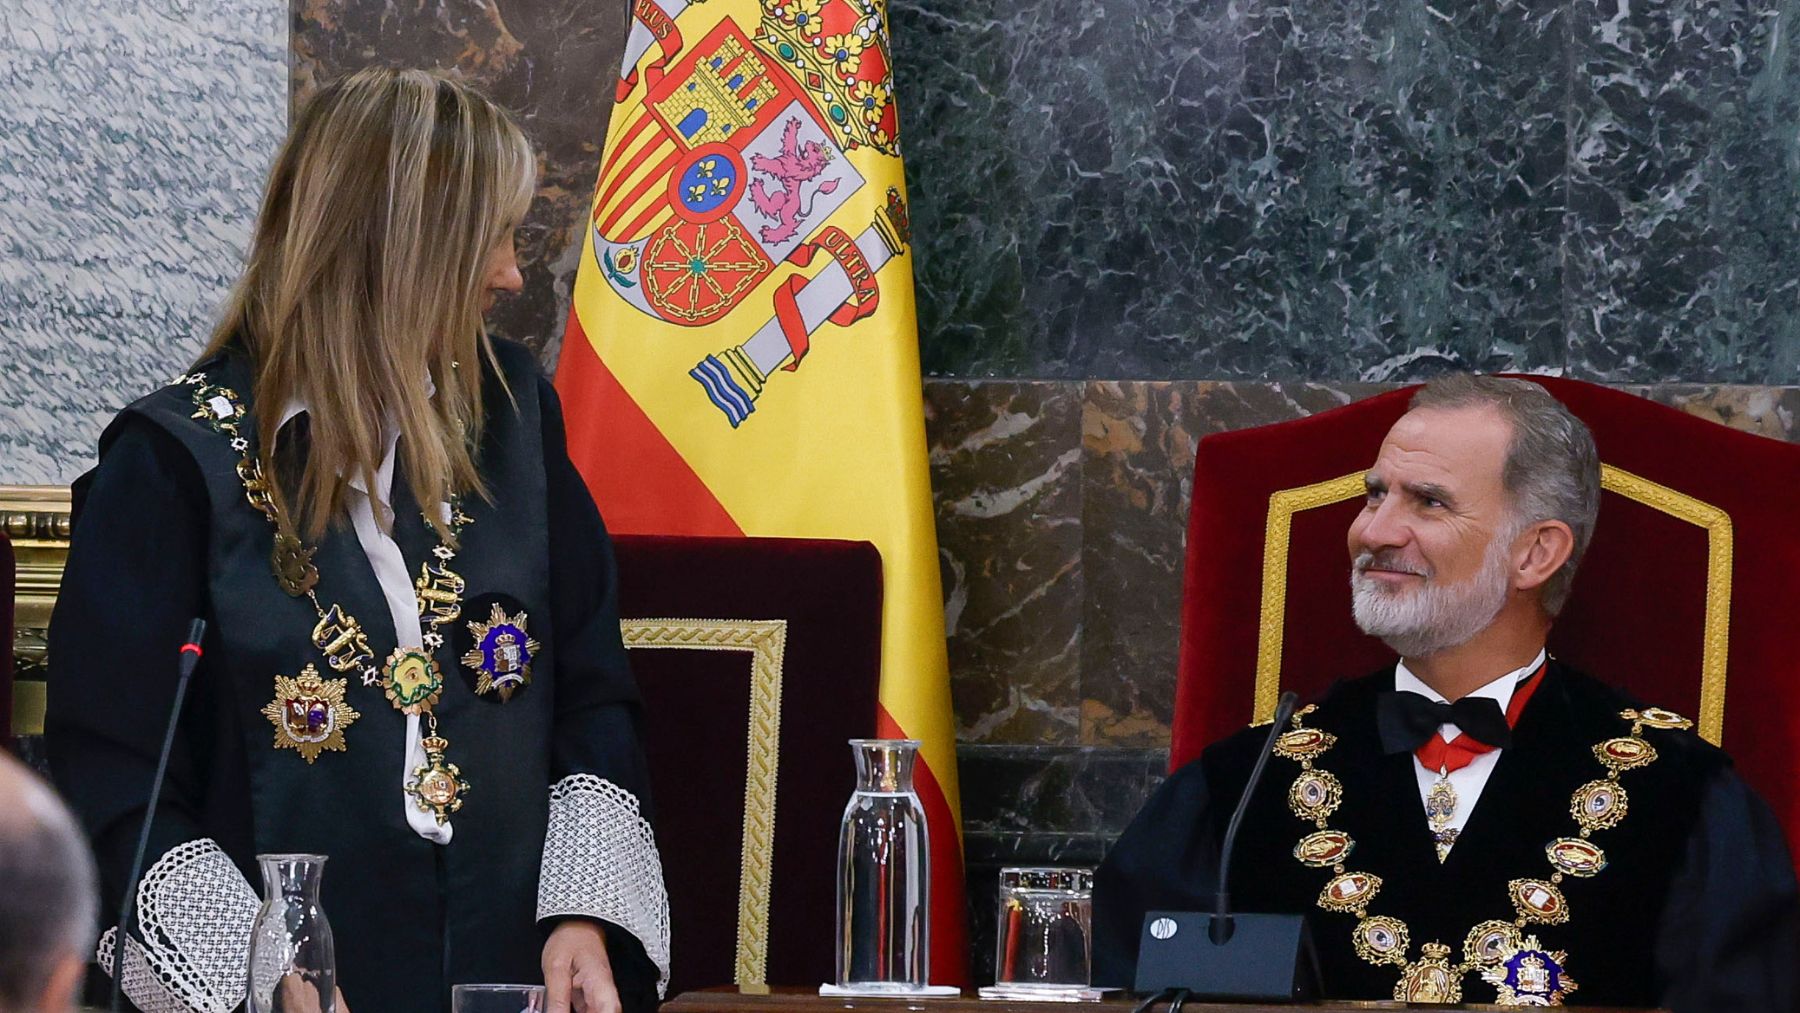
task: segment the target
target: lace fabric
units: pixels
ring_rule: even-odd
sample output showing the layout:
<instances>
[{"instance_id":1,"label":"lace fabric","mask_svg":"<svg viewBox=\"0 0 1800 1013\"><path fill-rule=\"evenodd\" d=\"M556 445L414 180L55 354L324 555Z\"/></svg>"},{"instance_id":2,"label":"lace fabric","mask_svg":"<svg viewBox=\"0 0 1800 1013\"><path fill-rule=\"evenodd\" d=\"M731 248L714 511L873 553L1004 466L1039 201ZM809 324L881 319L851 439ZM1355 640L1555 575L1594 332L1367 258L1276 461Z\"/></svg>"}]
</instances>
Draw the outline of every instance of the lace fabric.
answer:
<instances>
[{"instance_id":1,"label":"lace fabric","mask_svg":"<svg viewBox=\"0 0 1800 1013\"><path fill-rule=\"evenodd\" d=\"M574 915L603 919L633 933L659 971L658 995L666 994L670 964L669 911L661 864L650 824L642 818L636 796L612 782L588 773L564 778L550 789L550 809L539 883L537 919Z\"/></svg>"},{"instance_id":2,"label":"lace fabric","mask_svg":"<svg viewBox=\"0 0 1800 1013\"><path fill-rule=\"evenodd\" d=\"M229 1013L244 1001L250 930L259 906L257 896L234 864L212 839L197 839L172 848L147 871L139 885L137 903L139 938L128 937L125 945L123 991L143 1013ZM111 956L117 927L108 930L100 941L98 959L108 974L114 973Z\"/></svg>"}]
</instances>

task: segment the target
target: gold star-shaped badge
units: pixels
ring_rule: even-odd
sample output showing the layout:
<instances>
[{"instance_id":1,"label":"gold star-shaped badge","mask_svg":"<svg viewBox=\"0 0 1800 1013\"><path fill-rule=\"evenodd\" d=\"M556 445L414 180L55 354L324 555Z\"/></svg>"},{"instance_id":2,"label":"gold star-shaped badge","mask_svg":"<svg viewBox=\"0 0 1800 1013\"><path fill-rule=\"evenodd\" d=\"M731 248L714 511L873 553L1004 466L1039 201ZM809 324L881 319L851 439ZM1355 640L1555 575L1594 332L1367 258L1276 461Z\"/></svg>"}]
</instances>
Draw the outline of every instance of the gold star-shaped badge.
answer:
<instances>
[{"instance_id":1,"label":"gold star-shaped badge","mask_svg":"<svg viewBox=\"0 0 1800 1013\"><path fill-rule=\"evenodd\" d=\"M274 726L274 748L295 748L309 765L325 750L346 751L345 730L361 716L344 701L347 684L345 679L322 679L313 664L307 664L298 678L275 675L275 698L261 710Z\"/></svg>"}]
</instances>

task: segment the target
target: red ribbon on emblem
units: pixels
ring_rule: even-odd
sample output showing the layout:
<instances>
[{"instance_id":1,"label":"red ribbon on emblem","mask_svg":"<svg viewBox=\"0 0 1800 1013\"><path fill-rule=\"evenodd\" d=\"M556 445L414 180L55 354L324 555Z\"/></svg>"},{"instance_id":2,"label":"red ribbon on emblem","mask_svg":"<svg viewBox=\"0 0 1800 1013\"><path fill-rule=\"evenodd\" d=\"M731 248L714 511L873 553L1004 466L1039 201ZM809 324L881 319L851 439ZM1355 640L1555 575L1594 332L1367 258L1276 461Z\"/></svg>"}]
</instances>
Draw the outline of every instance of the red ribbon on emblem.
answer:
<instances>
[{"instance_id":1,"label":"red ribbon on emblem","mask_svg":"<svg viewBox=\"0 0 1800 1013\"><path fill-rule=\"evenodd\" d=\"M657 41L661 54L660 58L645 70L647 87L654 88L664 75L666 67L684 48L684 43L676 23L652 0L636 0L633 6L633 18L646 26ZM617 87L615 101L622 102L634 88L638 79L638 70L634 68L627 76L621 79Z\"/></svg>"},{"instance_id":2,"label":"red ribbon on emblem","mask_svg":"<svg viewBox=\"0 0 1800 1013\"><path fill-rule=\"evenodd\" d=\"M838 307L828 319L839 326L847 326L874 313L879 303L879 290L874 272L852 237L836 226L828 226L819 233L816 243L801 243L786 260L802 267L809 266L819 250L828 253L845 272L852 286L851 298ZM810 348L810 339L797 304L797 294L810 283L810 279L794 276L776 288L773 300L778 321L792 352L791 360L782 369L793 372Z\"/></svg>"}]
</instances>

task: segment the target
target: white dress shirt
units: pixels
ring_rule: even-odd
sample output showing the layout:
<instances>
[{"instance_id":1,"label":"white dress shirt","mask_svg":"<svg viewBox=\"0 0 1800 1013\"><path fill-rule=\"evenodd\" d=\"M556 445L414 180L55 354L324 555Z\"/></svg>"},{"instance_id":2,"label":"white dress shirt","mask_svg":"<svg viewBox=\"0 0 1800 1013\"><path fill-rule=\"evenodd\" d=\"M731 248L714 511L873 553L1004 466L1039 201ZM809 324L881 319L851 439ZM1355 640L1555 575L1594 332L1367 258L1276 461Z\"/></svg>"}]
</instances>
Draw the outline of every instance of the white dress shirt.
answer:
<instances>
[{"instance_id":1,"label":"white dress shirt","mask_svg":"<svg viewBox=\"0 0 1800 1013\"><path fill-rule=\"evenodd\" d=\"M1447 778L1456 795L1459 804L1446 827L1459 832L1464 828L1503 750L1497 748L1476 756L1464 767L1448 773ZM1535 659L1527 665L1499 677L1466 695L1493 699L1504 714L1510 704L1517 685L1544 665L1547 654L1541 649ZM1437 703L1449 703L1444 697L1413 674L1403 660L1396 665L1395 687L1398 691L1418 693ZM1422 810L1429 791L1440 779L1441 771L1429 768L1414 755L1413 765L1420 794ZM1455 725L1447 724L1440 727L1438 733L1446 743L1454 741L1461 733Z\"/></svg>"},{"instance_id":2,"label":"white dress shirt","mask_svg":"<svg viewBox=\"0 0 1800 1013\"><path fill-rule=\"evenodd\" d=\"M390 501L398 435L398 428L390 422L384 426L385 453L376 472L377 491L371 496L361 476L352 477L347 505L354 532L383 593L399 648L423 648L423 631L413 583L401 550L390 534L394 518ZM399 800L409 825L419 836L438 844L450 844L454 827L447 821L440 825L432 814L422 811L405 789L412 779L412 772L428 761L422 745L421 716L407 715L405 761L400 772ZM308 408L297 400L288 402L278 423L278 429ZM377 506L387 522L386 531L376 518ZM449 517L449 504L439 504L445 518ZM367 617L356 617L365 625L370 621ZM376 658L378 666L386 659Z\"/></svg>"}]
</instances>

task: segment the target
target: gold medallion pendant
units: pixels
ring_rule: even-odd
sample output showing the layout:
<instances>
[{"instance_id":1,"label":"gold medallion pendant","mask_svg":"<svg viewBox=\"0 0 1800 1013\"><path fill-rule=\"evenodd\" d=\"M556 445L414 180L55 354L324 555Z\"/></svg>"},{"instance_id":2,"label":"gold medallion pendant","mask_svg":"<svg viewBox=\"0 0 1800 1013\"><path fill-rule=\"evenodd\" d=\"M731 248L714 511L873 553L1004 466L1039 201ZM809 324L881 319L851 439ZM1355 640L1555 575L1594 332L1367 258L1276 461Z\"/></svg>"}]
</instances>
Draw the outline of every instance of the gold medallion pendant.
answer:
<instances>
[{"instance_id":1,"label":"gold medallion pendant","mask_svg":"<svg viewBox=\"0 0 1800 1013\"><path fill-rule=\"evenodd\" d=\"M396 708L408 715L422 714L430 711L441 695L443 688L443 675L438 663L421 648L396 648L382 668L382 685L388 698Z\"/></svg>"},{"instance_id":2,"label":"gold medallion pendant","mask_svg":"<svg viewBox=\"0 0 1800 1013\"><path fill-rule=\"evenodd\" d=\"M1453 1004L1461 1001L1460 971L1452 969L1448 962L1451 948L1433 941L1422 946L1423 955L1419 960L1408 963L1393 992L1394 999L1399 1002Z\"/></svg>"},{"instance_id":3,"label":"gold medallion pendant","mask_svg":"<svg viewBox=\"0 0 1800 1013\"><path fill-rule=\"evenodd\" d=\"M315 666L307 664L298 677L275 676L275 698L261 710L274 726L274 747L295 749L310 766L324 750L346 751L344 731L361 716L344 701L347 679L322 680Z\"/></svg>"},{"instance_id":4,"label":"gold medallion pendant","mask_svg":"<svg viewBox=\"0 0 1800 1013\"><path fill-rule=\"evenodd\" d=\"M449 744L446 740L434 734L423 739L421 744L426 753L426 763L414 769L412 781L406 786L406 793L414 799L420 810L431 814L440 826L447 822L450 815L461 809L468 784L462 778L458 766L446 760L445 753Z\"/></svg>"},{"instance_id":5,"label":"gold medallion pendant","mask_svg":"<svg viewBox=\"0 0 1800 1013\"><path fill-rule=\"evenodd\" d=\"M495 691L503 702L510 700L512 694L530 684L532 663L541 645L527 633L528 615L522 610L510 617L499 603L493 603L486 623L471 619L467 625L474 645L460 660L478 675L474 691L481 696Z\"/></svg>"},{"instance_id":6,"label":"gold medallion pendant","mask_svg":"<svg viewBox=\"0 0 1800 1013\"><path fill-rule=\"evenodd\" d=\"M1425 806L1429 828L1432 832L1436 854L1440 864L1446 861L1449 853L1459 835L1459 830L1450 826L1454 818L1459 805L1459 797L1447 776L1441 775L1426 795Z\"/></svg>"}]
</instances>

